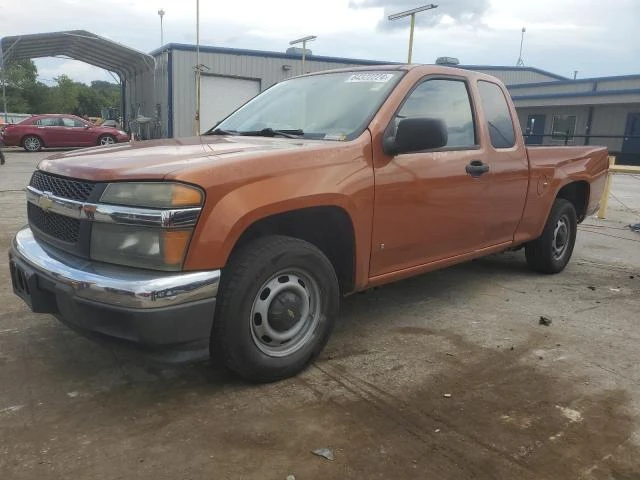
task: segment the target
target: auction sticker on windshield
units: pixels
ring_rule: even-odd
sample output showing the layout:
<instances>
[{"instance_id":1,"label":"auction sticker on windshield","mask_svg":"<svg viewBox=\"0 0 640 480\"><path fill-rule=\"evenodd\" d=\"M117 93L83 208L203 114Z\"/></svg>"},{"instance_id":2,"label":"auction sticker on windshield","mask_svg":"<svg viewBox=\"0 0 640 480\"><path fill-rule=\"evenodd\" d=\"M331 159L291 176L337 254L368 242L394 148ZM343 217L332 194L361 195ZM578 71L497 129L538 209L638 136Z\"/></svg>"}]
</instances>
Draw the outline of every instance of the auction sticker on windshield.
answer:
<instances>
[{"instance_id":1,"label":"auction sticker on windshield","mask_svg":"<svg viewBox=\"0 0 640 480\"><path fill-rule=\"evenodd\" d=\"M392 79L395 75L388 73L358 73L352 75L345 80L345 83L370 82L375 83L385 83Z\"/></svg>"}]
</instances>

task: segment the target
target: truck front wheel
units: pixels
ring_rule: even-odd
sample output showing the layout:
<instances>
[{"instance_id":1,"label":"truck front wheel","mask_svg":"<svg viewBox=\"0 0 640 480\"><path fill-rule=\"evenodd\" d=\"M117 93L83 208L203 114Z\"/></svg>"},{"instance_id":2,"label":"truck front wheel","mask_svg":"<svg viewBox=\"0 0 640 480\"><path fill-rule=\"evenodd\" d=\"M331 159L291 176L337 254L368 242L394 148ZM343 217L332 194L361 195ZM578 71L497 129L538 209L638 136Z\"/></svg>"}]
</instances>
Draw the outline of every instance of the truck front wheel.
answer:
<instances>
[{"instance_id":1,"label":"truck front wheel","mask_svg":"<svg viewBox=\"0 0 640 480\"><path fill-rule=\"evenodd\" d=\"M542 235L535 240L526 244L525 251L528 266L535 271L551 274L560 272L565 268L571 257L575 244L577 229L577 218L575 209L572 203L559 197L554 202Z\"/></svg>"},{"instance_id":2,"label":"truck front wheel","mask_svg":"<svg viewBox=\"0 0 640 480\"><path fill-rule=\"evenodd\" d=\"M212 357L222 361L227 367L247 380L258 382L271 382L294 375L306 367L321 351L327 342L339 310L340 297L337 277L331 262L317 247L299 239L281 236L267 236L249 243L232 256L224 270L211 336L210 347Z\"/></svg>"}]
</instances>

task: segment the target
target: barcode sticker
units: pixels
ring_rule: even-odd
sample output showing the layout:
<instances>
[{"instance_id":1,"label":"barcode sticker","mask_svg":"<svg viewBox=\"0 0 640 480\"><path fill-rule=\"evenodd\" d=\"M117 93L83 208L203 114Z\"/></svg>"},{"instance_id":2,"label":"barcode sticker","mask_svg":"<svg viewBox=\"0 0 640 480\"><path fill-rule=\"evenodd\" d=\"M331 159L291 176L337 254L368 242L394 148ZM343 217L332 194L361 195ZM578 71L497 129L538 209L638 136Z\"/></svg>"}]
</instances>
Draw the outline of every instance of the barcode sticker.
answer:
<instances>
[{"instance_id":1,"label":"barcode sticker","mask_svg":"<svg viewBox=\"0 0 640 480\"><path fill-rule=\"evenodd\" d=\"M358 73L350 76L344 83L357 83L361 82L376 83L385 83L393 78L393 74L387 73Z\"/></svg>"}]
</instances>

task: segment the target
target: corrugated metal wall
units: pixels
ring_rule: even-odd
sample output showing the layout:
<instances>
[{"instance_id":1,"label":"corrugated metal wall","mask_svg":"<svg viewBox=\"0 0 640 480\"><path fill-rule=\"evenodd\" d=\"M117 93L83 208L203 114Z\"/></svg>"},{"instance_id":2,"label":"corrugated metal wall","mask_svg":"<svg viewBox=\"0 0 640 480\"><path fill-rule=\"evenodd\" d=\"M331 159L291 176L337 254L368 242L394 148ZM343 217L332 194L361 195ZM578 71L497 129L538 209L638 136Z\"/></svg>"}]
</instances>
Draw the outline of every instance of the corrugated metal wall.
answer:
<instances>
[{"instance_id":1,"label":"corrugated metal wall","mask_svg":"<svg viewBox=\"0 0 640 480\"><path fill-rule=\"evenodd\" d=\"M532 108L517 108L519 120L523 133L526 128L528 116L532 114L545 114L546 116L544 135L552 135L553 121L553 116L558 115L572 115L576 117L575 135L585 135L586 131L589 107L559 107L547 108L536 107ZM550 137L543 137L543 145L563 145L564 141L554 140ZM586 139L582 138L576 138L569 143L572 145L584 145Z\"/></svg>"},{"instance_id":2,"label":"corrugated metal wall","mask_svg":"<svg viewBox=\"0 0 640 480\"><path fill-rule=\"evenodd\" d=\"M524 68L520 69L510 69L506 70L502 69L478 69L479 72L494 76L498 78L506 85L535 83L557 81L557 79L547 75Z\"/></svg>"},{"instance_id":3,"label":"corrugated metal wall","mask_svg":"<svg viewBox=\"0 0 640 480\"><path fill-rule=\"evenodd\" d=\"M126 113L125 124L128 127L130 121L134 120L139 116L151 118L155 121L157 117L156 112L156 105L160 104L160 124L155 129L155 133L154 137L162 137L167 135L167 92L168 80L166 66L167 53L156 56L156 67L155 71L148 71L126 79L125 96Z\"/></svg>"},{"instance_id":4,"label":"corrugated metal wall","mask_svg":"<svg viewBox=\"0 0 640 480\"><path fill-rule=\"evenodd\" d=\"M640 112L640 103L627 105L601 105L593 107L593 112L590 135L610 135L619 137L624 135L628 113ZM590 106L582 106L562 107L535 107L517 108L520 123L523 131L526 127L528 116L532 114L546 114L545 130L544 135L552 135L553 115L576 115L576 135L587 135L586 131ZM618 152L622 149L623 138L590 138L590 145L603 145L613 152ZM563 144L563 141L554 141L549 137L544 137L543 145ZM571 145L584 145L586 140L577 137Z\"/></svg>"},{"instance_id":5,"label":"corrugated metal wall","mask_svg":"<svg viewBox=\"0 0 640 480\"><path fill-rule=\"evenodd\" d=\"M599 106L594 108L594 112L592 124L592 134L609 135L624 135L628 113L640 112L640 103L636 104L613 106ZM595 139L590 143L595 144L606 145L610 151L620 151L622 147L623 139Z\"/></svg>"},{"instance_id":6,"label":"corrugated metal wall","mask_svg":"<svg viewBox=\"0 0 640 480\"><path fill-rule=\"evenodd\" d=\"M208 67L204 72L211 74L240 77L261 80L261 89L263 90L284 79L302 74L302 63L300 58L273 58L258 56L200 52L200 63ZM196 63L196 53L191 51L172 50L173 89L173 137L189 136L195 134L196 84L194 67ZM307 72L312 72L359 65L347 63L307 60L304 65ZM208 129L212 125L201 125L201 131Z\"/></svg>"},{"instance_id":7,"label":"corrugated metal wall","mask_svg":"<svg viewBox=\"0 0 640 480\"><path fill-rule=\"evenodd\" d=\"M598 80L597 91L617 90L633 90L640 89L640 76L635 76L622 79L602 79Z\"/></svg>"}]
</instances>

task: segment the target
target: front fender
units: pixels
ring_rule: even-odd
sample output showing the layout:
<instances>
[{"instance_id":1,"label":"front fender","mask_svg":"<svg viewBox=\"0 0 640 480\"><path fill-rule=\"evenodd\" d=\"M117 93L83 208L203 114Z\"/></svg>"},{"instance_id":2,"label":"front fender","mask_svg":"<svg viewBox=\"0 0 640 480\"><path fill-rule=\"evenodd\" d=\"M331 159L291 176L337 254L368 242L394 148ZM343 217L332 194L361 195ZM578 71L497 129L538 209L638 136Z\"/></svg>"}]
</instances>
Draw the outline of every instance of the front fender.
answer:
<instances>
[{"instance_id":1,"label":"front fender","mask_svg":"<svg viewBox=\"0 0 640 480\"><path fill-rule=\"evenodd\" d=\"M244 231L257 221L273 215L306 208L331 206L340 208L345 211L351 220L355 237L356 265L356 283L368 275L368 263L373 212L373 175L370 166L363 162L358 161L301 170L284 175L259 179L232 189L217 199L212 199L214 192L207 192L207 202L193 236L185 263L185 270L197 270L223 268L234 247Z\"/></svg>"}]
</instances>

